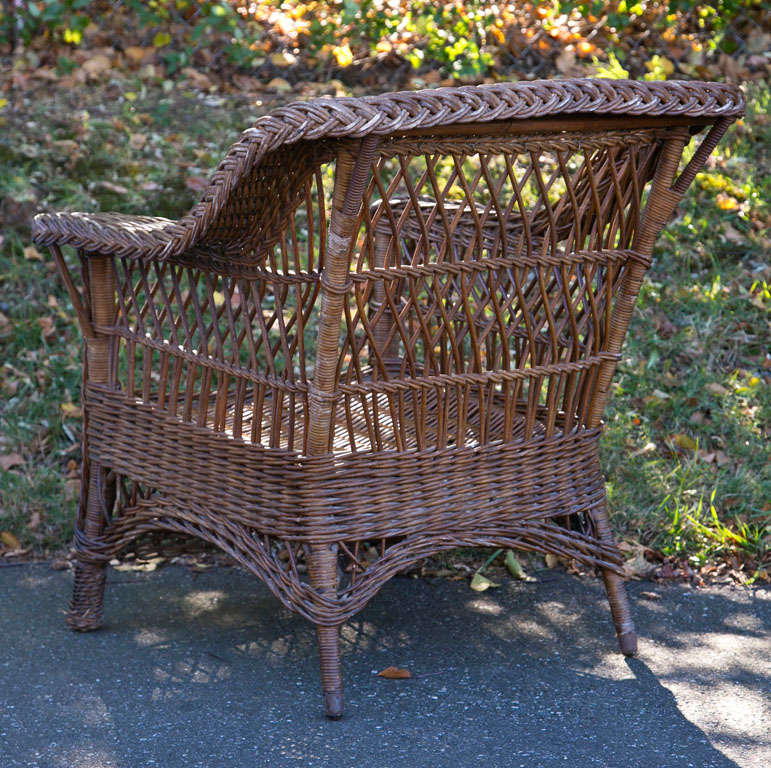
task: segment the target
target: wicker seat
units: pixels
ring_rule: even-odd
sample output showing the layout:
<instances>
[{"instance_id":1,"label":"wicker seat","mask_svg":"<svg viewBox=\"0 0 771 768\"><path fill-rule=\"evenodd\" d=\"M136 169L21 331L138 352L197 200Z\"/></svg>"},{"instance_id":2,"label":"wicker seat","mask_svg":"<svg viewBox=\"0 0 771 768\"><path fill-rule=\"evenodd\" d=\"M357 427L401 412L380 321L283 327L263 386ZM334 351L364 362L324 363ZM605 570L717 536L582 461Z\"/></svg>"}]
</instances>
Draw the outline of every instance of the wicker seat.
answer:
<instances>
[{"instance_id":1,"label":"wicker seat","mask_svg":"<svg viewBox=\"0 0 771 768\"><path fill-rule=\"evenodd\" d=\"M610 532L597 450L606 395L655 239L727 127L745 109L741 92L733 86L706 83L564 80L400 93L357 99L324 99L283 107L258 120L230 149L196 207L179 221L115 214L40 214L34 221L34 241L52 249L85 336L83 491L75 530L78 562L68 624L85 631L100 626L106 564L141 535L159 531L194 536L215 544L261 578L283 603L318 625L325 713L334 718L343 711L337 627L360 609L392 575L430 554L461 545L522 548L572 559L602 572L622 652L633 654L637 644L622 581L622 559ZM692 159L678 174L683 149L704 130ZM61 252L64 245L76 248L81 270Z\"/></svg>"}]
</instances>

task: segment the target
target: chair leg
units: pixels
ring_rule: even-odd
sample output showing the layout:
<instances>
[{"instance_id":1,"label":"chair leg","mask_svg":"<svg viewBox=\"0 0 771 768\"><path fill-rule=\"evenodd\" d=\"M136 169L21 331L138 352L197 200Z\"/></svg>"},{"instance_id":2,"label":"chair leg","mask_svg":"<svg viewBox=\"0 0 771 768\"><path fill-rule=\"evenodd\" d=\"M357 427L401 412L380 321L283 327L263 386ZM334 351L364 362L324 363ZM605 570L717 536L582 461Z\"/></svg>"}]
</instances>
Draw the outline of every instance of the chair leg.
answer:
<instances>
[{"instance_id":1,"label":"chair leg","mask_svg":"<svg viewBox=\"0 0 771 768\"><path fill-rule=\"evenodd\" d=\"M97 630L103 623L103 598L106 575L106 564L86 562L78 562L75 568L73 592L69 610L66 616L66 624L70 629L83 632ZM98 478L100 470L98 466L90 466L84 528L87 537L97 536L102 532L104 521L101 505Z\"/></svg>"},{"instance_id":2,"label":"chair leg","mask_svg":"<svg viewBox=\"0 0 771 768\"><path fill-rule=\"evenodd\" d=\"M319 648L324 709L327 718L334 720L342 717L344 706L342 678L339 651L339 634L338 627L319 627L317 628Z\"/></svg>"},{"instance_id":3,"label":"chair leg","mask_svg":"<svg viewBox=\"0 0 771 768\"><path fill-rule=\"evenodd\" d=\"M623 579L616 573L610 570L603 569L602 573L620 649L625 656L634 656L637 652L637 637L632 619L630 606ZM601 541L615 545L615 541L611 530L605 504L593 510L593 518L597 534Z\"/></svg>"},{"instance_id":4,"label":"chair leg","mask_svg":"<svg viewBox=\"0 0 771 768\"><path fill-rule=\"evenodd\" d=\"M625 656L634 656L637 652L637 637L631 615L630 605L623 580L619 575L609 570L603 570L603 577L609 601L620 649Z\"/></svg>"},{"instance_id":5,"label":"chair leg","mask_svg":"<svg viewBox=\"0 0 771 768\"><path fill-rule=\"evenodd\" d=\"M331 719L339 719L342 715L344 706L342 677L339 650L339 630L337 626L330 627L317 626L319 648L323 701L326 716ZM335 593L337 588L337 558L336 545L312 546L310 575L313 586L321 593Z\"/></svg>"}]
</instances>

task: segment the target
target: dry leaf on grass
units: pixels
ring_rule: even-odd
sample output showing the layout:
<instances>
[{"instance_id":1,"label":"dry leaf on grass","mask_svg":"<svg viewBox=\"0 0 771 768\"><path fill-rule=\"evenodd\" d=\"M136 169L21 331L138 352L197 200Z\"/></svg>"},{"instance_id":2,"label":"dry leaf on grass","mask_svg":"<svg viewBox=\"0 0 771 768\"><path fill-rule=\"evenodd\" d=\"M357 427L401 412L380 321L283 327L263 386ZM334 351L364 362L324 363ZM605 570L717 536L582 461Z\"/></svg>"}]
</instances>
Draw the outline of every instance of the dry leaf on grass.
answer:
<instances>
[{"instance_id":1,"label":"dry leaf on grass","mask_svg":"<svg viewBox=\"0 0 771 768\"><path fill-rule=\"evenodd\" d=\"M673 434L672 439L676 446L684 450L691 451L697 449L697 442L691 437L684 433Z\"/></svg>"},{"instance_id":2,"label":"dry leaf on grass","mask_svg":"<svg viewBox=\"0 0 771 768\"><path fill-rule=\"evenodd\" d=\"M81 68L85 74L92 77L96 77L108 71L112 68L112 63L109 57L103 54L98 54L83 63Z\"/></svg>"},{"instance_id":3,"label":"dry leaf on grass","mask_svg":"<svg viewBox=\"0 0 771 768\"><path fill-rule=\"evenodd\" d=\"M24 459L19 453L12 453L0 456L0 468L5 471L7 471L16 466L20 466L24 464Z\"/></svg>"},{"instance_id":4,"label":"dry leaf on grass","mask_svg":"<svg viewBox=\"0 0 771 768\"><path fill-rule=\"evenodd\" d=\"M60 408L63 418L80 418L82 415L81 407L70 402L65 402L60 405Z\"/></svg>"},{"instance_id":5,"label":"dry leaf on grass","mask_svg":"<svg viewBox=\"0 0 771 768\"><path fill-rule=\"evenodd\" d=\"M635 557L625 562L624 569L625 573L628 578L644 578L652 572L656 566L646 560L641 551Z\"/></svg>"},{"instance_id":6,"label":"dry leaf on grass","mask_svg":"<svg viewBox=\"0 0 771 768\"><path fill-rule=\"evenodd\" d=\"M409 670L393 666L389 666L378 673L378 676L388 679L409 679L412 677Z\"/></svg>"},{"instance_id":7,"label":"dry leaf on grass","mask_svg":"<svg viewBox=\"0 0 771 768\"><path fill-rule=\"evenodd\" d=\"M18 550L22 547L17 537L10 531L2 531L0 534L0 540L8 549L13 550Z\"/></svg>"}]
</instances>

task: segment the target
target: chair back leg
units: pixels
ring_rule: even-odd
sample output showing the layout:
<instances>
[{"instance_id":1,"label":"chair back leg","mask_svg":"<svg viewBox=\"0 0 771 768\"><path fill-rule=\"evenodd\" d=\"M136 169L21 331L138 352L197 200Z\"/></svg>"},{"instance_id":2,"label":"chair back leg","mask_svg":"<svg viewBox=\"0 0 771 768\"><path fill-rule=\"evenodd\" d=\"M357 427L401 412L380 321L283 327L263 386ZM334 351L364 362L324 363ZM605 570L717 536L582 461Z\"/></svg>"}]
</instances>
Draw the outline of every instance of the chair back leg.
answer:
<instances>
[{"instance_id":1,"label":"chair back leg","mask_svg":"<svg viewBox=\"0 0 771 768\"><path fill-rule=\"evenodd\" d=\"M103 598L106 575L106 560L87 559L87 543L102 535L105 523L105 473L98 463L90 461L87 451L88 439L84 438L83 469L81 479L81 501L77 532L76 551L82 556L75 568L73 593L66 619L67 626L76 631L91 631L99 628L103 621ZM91 311L91 320L95 326L108 325L113 321L115 309L114 273L112 257L91 257L88 262ZM109 384L111 375L110 356L110 337L95 332L92 336L86 338L86 368L84 380L102 384Z\"/></svg>"}]
</instances>

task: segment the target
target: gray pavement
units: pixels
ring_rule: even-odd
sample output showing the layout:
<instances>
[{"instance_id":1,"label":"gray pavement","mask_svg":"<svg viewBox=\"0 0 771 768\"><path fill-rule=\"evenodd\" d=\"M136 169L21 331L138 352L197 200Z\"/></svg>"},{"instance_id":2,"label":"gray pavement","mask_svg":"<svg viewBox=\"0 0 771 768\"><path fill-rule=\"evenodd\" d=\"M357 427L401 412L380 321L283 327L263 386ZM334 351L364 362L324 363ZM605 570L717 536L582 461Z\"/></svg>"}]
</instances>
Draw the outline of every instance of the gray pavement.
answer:
<instances>
[{"instance_id":1,"label":"gray pavement","mask_svg":"<svg viewBox=\"0 0 771 768\"><path fill-rule=\"evenodd\" d=\"M630 585L641 641L641 656L628 662L617 654L601 582L574 578L557 571L542 571L536 584L508 581L500 588L476 595L466 583L400 578L392 581L343 632L346 718L330 723L321 716L314 630L308 623L285 610L257 580L233 568L196 574L173 566L149 574L110 572L104 630L79 636L66 630L63 621L72 575L35 564L0 569L0 768L222 768L255 766L414 767L582 766L665 768L771 767L771 590L730 587L695 590L682 586ZM411 669L415 679L395 682L375 675L389 664ZM654 591L662 597L656 601L639 593Z\"/></svg>"}]
</instances>

